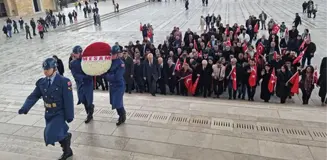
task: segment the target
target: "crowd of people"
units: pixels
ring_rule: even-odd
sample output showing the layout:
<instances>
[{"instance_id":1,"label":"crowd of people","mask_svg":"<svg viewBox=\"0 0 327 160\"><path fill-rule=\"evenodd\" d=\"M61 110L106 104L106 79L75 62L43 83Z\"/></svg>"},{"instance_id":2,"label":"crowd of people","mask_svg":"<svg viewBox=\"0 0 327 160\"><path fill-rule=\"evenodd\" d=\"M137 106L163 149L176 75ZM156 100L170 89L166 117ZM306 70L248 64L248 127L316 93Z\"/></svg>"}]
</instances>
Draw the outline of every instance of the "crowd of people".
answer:
<instances>
[{"instance_id":1,"label":"crowd of people","mask_svg":"<svg viewBox=\"0 0 327 160\"><path fill-rule=\"evenodd\" d=\"M29 22L29 23L24 21L22 17L17 21L13 19L9 18L7 18L7 19L2 29L2 30L4 34L7 38L11 38L13 33L14 34L18 33L24 31L25 31L26 39L32 39L31 33L33 33L33 36L36 36L38 32L41 39L43 39L45 31L47 33L50 28L55 29L59 26L64 26L68 23L66 23L66 18L67 16L70 24L77 23L78 7L79 5L79 11L83 10L84 14L85 19L86 18L90 18L92 13L93 13L94 26L95 25L101 26L101 22L99 13L98 2L94 0L94 7L90 4L88 0L84 0L83 2L82 1L78 1L76 6L75 4L76 9L71 12L69 12L66 17L64 12L58 12L58 14L56 14L51 10L46 10L45 14L46 12L45 18L40 17L39 19L35 21L32 17ZM82 8L82 2L84 5L83 9ZM18 27L19 24L19 29Z\"/></svg>"},{"instance_id":2,"label":"crowd of people","mask_svg":"<svg viewBox=\"0 0 327 160\"><path fill-rule=\"evenodd\" d=\"M122 47L123 52L120 56L125 61L126 73L125 71L126 92L130 93L134 90L140 93L149 92L154 96L158 93L165 95L172 94L187 96L191 95L195 96L212 97L219 98L227 90L229 99L246 99L253 101L257 90L260 90L260 98L265 102L269 102L271 96L275 95L280 98L280 103L285 103L287 98L291 98L301 90L303 104L308 104L312 91L315 86L320 86L319 97L320 95L323 106L326 102L326 58L324 58L320 68L320 76L318 79L318 70L311 65L311 60L314 56L316 51L315 43L311 41L311 36L307 28L301 35L296 26L302 23L295 20L294 25L289 30L284 22L279 25L272 19L266 24L267 16L263 11L258 19L254 16L250 16L243 26L235 23L231 28L228 24L223 25L221 22L221 16L208 15L204 20L205 27L200 28L204 30L202 34L198 34L189 29L183 34L176 26L164 42L156 47L152 42L153 34L148 32L151 25L141 25L140 30L142 31L143 41L136 41L136 45L131 42L126 46L120 46L117 42L115 45ZM96 77L97 84L95 85L95 89L101 86L103 90L108 90L108 84L104 83L103 77ZM261 30L266 30L267 25L269 37L264 34L258 34L261 24ZM260 35L262 37L255 38ZM261 89L257 89L259 85Z\"/></svg>"},{"instance_id":3,"label":"crowd of people","mask_svg":"<svg viewBox=\"0 0 327 160\"><path fill-rule=\"evenodd\" d=\"M315 4L314 6L314 2L311 0L307 1L309 2L304 1L304 3L302 5L303 13L307 13L307 17L310 18L316 19L314 18L316 18L316 14L318 11L318 4ZM312 16L313 14L313 18Z\"/></svg>"}]
</instances>

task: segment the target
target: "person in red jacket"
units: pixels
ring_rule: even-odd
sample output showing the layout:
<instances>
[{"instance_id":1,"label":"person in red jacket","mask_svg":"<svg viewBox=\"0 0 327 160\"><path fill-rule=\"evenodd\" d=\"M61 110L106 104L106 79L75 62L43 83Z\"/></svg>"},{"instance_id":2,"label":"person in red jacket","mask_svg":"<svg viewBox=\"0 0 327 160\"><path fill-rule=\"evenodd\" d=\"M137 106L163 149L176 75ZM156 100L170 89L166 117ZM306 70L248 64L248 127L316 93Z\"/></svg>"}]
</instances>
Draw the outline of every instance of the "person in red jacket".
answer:
<instances>
[{"instance_id":1,"label":"person in red jacket","mask_svg":"<svg viewBox=\"0 0 327 160\"><path fill-rule=\"evenodd\" d=\"M38 24L37 28L39 32L40 38L43 39L44 35L44 30L43 26L39 21Z\"/></svg>"}]
</instances>

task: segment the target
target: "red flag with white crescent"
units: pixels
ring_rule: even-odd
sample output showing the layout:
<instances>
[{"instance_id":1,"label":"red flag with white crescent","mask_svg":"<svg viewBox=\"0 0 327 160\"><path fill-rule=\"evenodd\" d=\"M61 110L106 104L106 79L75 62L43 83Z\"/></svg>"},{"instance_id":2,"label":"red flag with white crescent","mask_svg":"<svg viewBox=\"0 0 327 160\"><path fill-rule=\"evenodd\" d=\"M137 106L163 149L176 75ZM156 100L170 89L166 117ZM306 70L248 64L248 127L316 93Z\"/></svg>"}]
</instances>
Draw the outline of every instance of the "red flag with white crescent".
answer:
<instances>
[{"instance_id":1,"label":"red flag with white crescent","mask_svg":"<svg viewBox=\"0 0 327 160\"><path fill-rule=\"evenodd\" d=\"M280 26L279 28L278 24L274 24L272 28L272 32L273 34L277 34L279 32Z\"/></svg>"},{"instance_id":2,"label":"red flag with white crescent","mask_svg":"<svg viewBox=\"0 0 327 160\"><path fill-rule=\"evenodd\" d=\"M257 53L260 55L262 55L262 54L264 51L264 47L262 43L261 42L259 43L258 44L256 48Z\"/></svg>"},{"instance_id":3,"label":"red flag with white crescent","mask_svg":"<svg viewBox=\"0 0 327 160\"><path fill-rule=\"evenodd\" d=\"M226 37L229 33L229 27L226 27L225 32Z\"/></svg>"},{"instance_id":4,"label":"red flag with white crescent","mask_svg":"<svg viewBox=\"0 0 327 160\"><path fill-rule=\"evenodd\" d=\"M249 80L249 85L252 87L256 85L257 77L257 66L255 66L251 67L251 69L250 76L248 82Z\"/></svg>"},{"instance_id":5,"label":"red flag with white crescent","mask_svg":"<svg viewBox=\"0 0 327 160\"><path fill-rule=\"evenodd\" d=\"M200 76L199 78L198 76L194 84L192 85L191 90L191 94L193 94L194 95L196 91L196 90L199 80Z\"/></svg>"},{"instance_id":6,"label":"red flag with white crescent","mask_svg":"<svg viewBox=\"0 0 327 160\"><path fill-rule=\"evenodd\" d=\"M259 27L258 22L257 22L254 27L254 33L258 33L259 29Z\"/></svg>"},{"instance_id":7,"label":"red flag with white crescent","mask_svg":"<svg viewBox=\"0 0 327 160\"><path fill-rule=\"evenodd\" d=\"M234 90L237 90L237 77L236 70L236 66L232 69L231 74L232 86Z\"/></svg>"},{"instance_id":8,"label":"red flag with white crescent","mask_svg":"<svg viewBox=\"0 0 327 160\"><path fill-rule=\"evenodd\" d=\"M270 77L268 85L268 89L270 93L273 93L277 79L275 72L275 68L274 67Z\"/></svg>"},{"instance_id":9,"label":"red flag with white crescent","mask_svg":"<svg viewBox=\"0 0 327 160\"><path fill-rule=\"evenodd\" d=\"M318 74L317 70L315 70L313 76L313 83L317 84L318 82Z\"/></svg>"},{"instance_id":10,"label":"red flag with white crescent","mask_svg":"<svg viewBox=\"0 0 327 160\"><path fill-rule=\"evenodd\" d=\"M293 64L295 64L301 61L304 55L307 48L303 50L298 57L295 58L297 59L294 59Z\"/></svg>"},{"instance_id":11,"label":"red flag with white crescent","mask_svg":"<svg viewBox=\"0 0 327 160\"><path fill-rule=\"evenodd\" d=\"M192 84L192 74L187 75L184 79L184 83L186 88L187 88L188 92L192 93L191 92Z\"/></svg>"},{"instance_id":12,"label":"red flag with white crescent","mask_svg":"<svg viewBox=\"0 0 327 160\"><path fill-rule=\"evenodd\" d=\"M244 53L246 52L247 48L248 48L247 43L244 42L242 46L242 49Z\"/></svg>"},{"instance_id":13,"label":"red flag with white crescent","mask_svg":"<svg viewBox=\"0 0 327 160\"><path fill-rule=\"evenodd\" d=\"M180 60L178 58L177 61L175 65L175 70L178 71L182 68L181 67Z\"/></svg>"},{"instance_id":14,"label":"red flag with white crescent","mask_svg":"<svg viewBox=\"0 0 327 160\"><path fill-rule=\"evenodd\" d=\"M277 58L277 53L278 55L277 51L274 51L273 55L273 59L276 60Z\"/></svg>"},{"instance_id":15,"label":"red flag with white crescent","mask_svg":"<svg viewBox=\"0 0 327 160\"><path fill-rule=\"evenodd\" d=\"M291 93L296 94L300 93L299 92L299 78L300 80L299 76L299 72L297 72L287 81L292 84Z\"/></svg>"}]
</instances>

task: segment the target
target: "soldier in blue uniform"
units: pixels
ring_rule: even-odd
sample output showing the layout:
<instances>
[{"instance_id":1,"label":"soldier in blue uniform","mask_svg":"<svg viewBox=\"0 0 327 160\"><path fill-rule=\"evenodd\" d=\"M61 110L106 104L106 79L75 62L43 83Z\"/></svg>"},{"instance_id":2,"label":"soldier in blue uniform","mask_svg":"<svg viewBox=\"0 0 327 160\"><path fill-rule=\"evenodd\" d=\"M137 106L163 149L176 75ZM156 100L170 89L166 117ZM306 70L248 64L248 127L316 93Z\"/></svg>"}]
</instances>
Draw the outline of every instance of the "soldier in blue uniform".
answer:
<instances>
[{"instance_id":1,"label":"soldier in blue uniform","mask_svg":"<svg viewBox=\"0 0 327 160\"><path fill-rule=\"evenodd\" d=\"M87 116L84 122L89 123L93 118L94 109L93 100L93 77L85 74L82 69L81 64L82 58L81 60L81 55L83 51L83 50L80 46L76 46L73 48L73 52L71 55L73 59L70 64L71 68L71 71L76 83L77 87L78 101L77 105L78 105L82 103L84 105Z\"/></svg>"},{"instance_id":2,"label":"soldier in blue uniform","mask_svg":"<svg viewBox=\"0 0 327 160\"><path fill-rule=\"evenodd\" d=\"M44 102L45 112L45 118L46 126L44 132L44 138L46 146L49 144L53 145L58 141L63 149L63 153L59 160L65 160L73 155L72 149L70 147L72 134L68 132L69 128L67 124L73 121L74 117L74 106L72 89L71 82L68 78L62 76L57 73L57 65L56 60L52 58L49 58L44 61L43 66L44 73L46 77L40 79L36 82L36 86L34 90L27 98L21 109L17 112L20 114L27 114L37 101L42 97Z\"/></svg>"},{"instance_id":3,"label":"soldier in blue uniform","mask_svg":"<svg viewBox=\"0 0 327 160\"><path fill-rule=\"evenodd\" d=\"M120 53L121 52L120 47L116 45L112 47L112 55L111 53L112 59L112 63L111 67L107 73L105 73L105 77L108 82L109 80L110 105L111 104L112 105L112 109L116 109L117 112L119 116L118 121L116 124L118 126L124 123L126 119L126 112L124 108L123 101L123 97L125 90L124 74L125 70L125 65L123 61L119 58L118 53Z\"/></svg>"}]
</instances>

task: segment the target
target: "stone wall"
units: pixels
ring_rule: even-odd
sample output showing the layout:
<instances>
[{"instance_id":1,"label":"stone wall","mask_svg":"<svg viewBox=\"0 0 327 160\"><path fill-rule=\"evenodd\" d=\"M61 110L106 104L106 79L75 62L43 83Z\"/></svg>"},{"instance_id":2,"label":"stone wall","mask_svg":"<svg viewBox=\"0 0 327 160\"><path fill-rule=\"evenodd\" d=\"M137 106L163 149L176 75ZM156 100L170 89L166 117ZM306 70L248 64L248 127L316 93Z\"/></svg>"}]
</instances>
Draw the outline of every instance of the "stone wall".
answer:
<instances>
[{"instance_id":1,"label":"stone wall","mask_svg":"<svg viewBox=\"0 0 327 160\"><path fill-rule=\"evenodd\" d=\"M42 11L45 11L46 9L50 10L49 9L53 10L57 9L56 8L54 4L54 0L42 0Z\"/></svg>"},{"instance_id":2,"label":"stone wall","mask_svg":"<svg viewBox=\"0 0 327 160\"><path fill-rule=\"evenodd\" d=\"M33 1L34 0L13 0L16 2L17 12L19 16L24 16L34 14Z\"/></svg>"}]
</instances>

